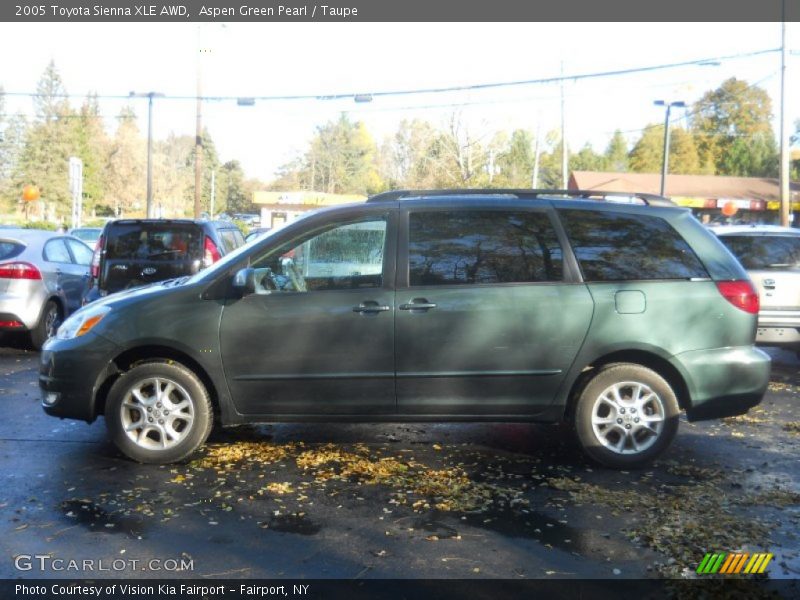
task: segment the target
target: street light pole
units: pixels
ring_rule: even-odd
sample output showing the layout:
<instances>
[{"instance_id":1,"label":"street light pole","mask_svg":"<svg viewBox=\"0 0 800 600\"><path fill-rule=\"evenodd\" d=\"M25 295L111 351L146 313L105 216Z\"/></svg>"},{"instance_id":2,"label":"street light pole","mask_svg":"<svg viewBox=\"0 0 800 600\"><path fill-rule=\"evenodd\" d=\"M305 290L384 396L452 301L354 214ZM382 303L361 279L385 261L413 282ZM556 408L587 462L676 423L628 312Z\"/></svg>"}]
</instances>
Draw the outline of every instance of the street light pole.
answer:
<instances>
[{"instance_id":1,"label":"street light pole","mask_svg":"<svg viewBox=\"0 0 800 600\"><path fill-rule=\"evenodd\" d=\"M660 188L660 195L665 196L665 188L666 178L668 171L669 146L670 134L670 129L669 129L671 109L673 107L684 107L687 105L682 101L673 101L673 102L658 100L653 103L657 106L666 106L664 143L662 164L662 168Z\"/></svg>"},{"instance_id":2,"label":"street light pole","mask_svg":"<svg viewBox=\"0 0 800 600\"><path fill-rule=\"evenodd\" d=\"M136 93L132 91L129 94L130 97L148 97L148 129L147 152L147 177L146 200L146 218L152 218L152 205L153 201L152 184L152 119L153 101L154 97L161 97L165 94L152 91L147 93Z\"/></svg>"}]
</instances>

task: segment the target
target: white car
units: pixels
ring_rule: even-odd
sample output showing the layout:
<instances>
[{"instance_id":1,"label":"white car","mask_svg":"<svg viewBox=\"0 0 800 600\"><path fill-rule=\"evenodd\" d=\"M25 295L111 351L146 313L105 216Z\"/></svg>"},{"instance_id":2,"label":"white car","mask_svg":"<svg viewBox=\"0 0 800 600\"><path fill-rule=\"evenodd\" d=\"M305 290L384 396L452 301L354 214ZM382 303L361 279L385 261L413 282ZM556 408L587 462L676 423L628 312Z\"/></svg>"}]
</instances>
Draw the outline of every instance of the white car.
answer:
<instances>
[{"instance_id":1,"label":"white car","mask_svg":"<svg viewBox=\"0 0 800 600\"><path fill-rule=\"evenodd\" d=\"M758 320L757 343L767 346L782 346L800 353L800 229L761 224L712 227L711 229L732 252L747 271L759 293L760 307Z\"/></svg>"}]
</instances>

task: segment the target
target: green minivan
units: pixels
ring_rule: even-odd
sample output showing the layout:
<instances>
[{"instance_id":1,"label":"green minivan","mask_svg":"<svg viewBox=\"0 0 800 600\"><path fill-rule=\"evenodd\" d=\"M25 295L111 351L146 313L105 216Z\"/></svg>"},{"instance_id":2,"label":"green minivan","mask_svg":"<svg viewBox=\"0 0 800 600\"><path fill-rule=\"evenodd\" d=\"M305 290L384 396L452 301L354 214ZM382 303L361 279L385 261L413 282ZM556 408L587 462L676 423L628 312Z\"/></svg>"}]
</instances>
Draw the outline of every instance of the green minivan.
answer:
<instances>
[{"instance_id":1,"label":"green minivan","mask_svg":"<svg viewBox=\"0 0 800 600\"><path fill-rule=\"evenodd\" d=\"M299 421L501 421L570 422L585 453L604 465L622 469L644 465L665 450L675 435L681 410L691 421L742 414L761 401L769 380L770 358L754 346L759 300L749 278L732 254L687 211L662 198L644 195L527 190L389 191L360 204L318 210L233 252L198 274L114 294L89 305L67 319L41 352L40 383L44 411L53 416L91 421L103 414L112 440L129 458L148 463L169 463L187 458L204 443L213 425Z\"/></svg>"}]
</instances>

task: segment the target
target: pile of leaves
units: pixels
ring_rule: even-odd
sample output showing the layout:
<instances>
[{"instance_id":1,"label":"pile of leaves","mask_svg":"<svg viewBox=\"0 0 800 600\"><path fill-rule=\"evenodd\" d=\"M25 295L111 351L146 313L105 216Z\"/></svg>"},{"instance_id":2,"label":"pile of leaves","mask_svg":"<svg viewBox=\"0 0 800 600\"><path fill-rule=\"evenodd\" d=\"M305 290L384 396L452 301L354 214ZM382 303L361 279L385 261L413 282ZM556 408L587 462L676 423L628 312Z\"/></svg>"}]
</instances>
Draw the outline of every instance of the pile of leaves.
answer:
<instances>
[{"instance_id":1,"label":"pile of leaves","mask_svg":"<svg viewBox=\"0 0 800 600\"><path fill-rule=\"evenodd\" d=\"M488 509L498 499L505 501L516 498L521 503L523 491L484 482L476 482L462 469L458 467L435 469L411 459L406 460L398 457L384 457L372 452L365 445L356 445L351 452L334 445L327 445L304 451L296 459L298 467L310 473L318 482L334 479L370 485L380 484L392 488L393 504L411 504L415 511L432 507L444 511L476 511Z\"/></svg>"},{"instance_id":2,"label":"pile of leaves","mask_svg":"<svg viewBox=\"0 0 800 600\"><path fill-rule=\"evenodd\" d=\"M709 548L739 550L759 539L766 542L774 524L748 516L744 506L761 505L780 506L798 502L800 495L792 492L745 493L735 496L720 491L724 487L731 488L727 473L719 470L700 468L693 465L672 463L667 466L668 473L690 479L690 483L669 484L663 483L646 487L629 485L619 489L610 489L566 477L549 479L548 483L551 488L568 492L574 502L587 504L592 503L610 507L612 514L634 513L630 527L624 531L634 543L644 544L668 557L667 563L655 565L663 576L687 576L687 567L693 565Z\"/></svg>"},{"instance_id":3,"label":"pile of leaves","mask_svg":"<svg viewBox=\"0 0 800 600\"><path fill-rule=\"evenodd\" d=\"M783 425L783 430L792 434L800 434L800 421L791 421L793 422L788 422Z\"/></svg>"}]
</instances>

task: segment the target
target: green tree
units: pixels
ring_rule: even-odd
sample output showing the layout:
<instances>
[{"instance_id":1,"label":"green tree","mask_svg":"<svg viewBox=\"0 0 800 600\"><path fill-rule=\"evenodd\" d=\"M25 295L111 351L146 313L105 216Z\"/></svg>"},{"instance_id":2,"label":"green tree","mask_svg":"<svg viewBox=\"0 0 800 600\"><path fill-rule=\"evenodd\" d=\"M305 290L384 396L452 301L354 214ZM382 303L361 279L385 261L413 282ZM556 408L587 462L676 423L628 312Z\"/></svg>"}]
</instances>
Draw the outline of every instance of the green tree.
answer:
<instances>
[{"instance_id":1,"label":"green tree","mask_svg":"<svg viewBox=\"0 0 800 600\"><path fill-rule=\"evenodd\" d=\"M33 184L38 186L49 218L66 219L71 212L71 196L69 192L69 182L68 167L70 157L76 155L79 144L76 128L72 122L76 115L69 105L61 78L52 60L37 84L37 94L34 98L36 118L32 126L27 129L23 148L16 166L14 185L21 188L24 184Z\"/></svg>"},{"instance_id":2,"label":"green tree","mask_svg":"<svg viewBox=\"0 0 800 600\"><path fill-rule=\"evenodd\" d=\"M114 136L110 143L105 168L105 181L106 195L104 204L110 213L117 216L131 213L144 214L146 195L146 145L139 133L135 114L129 106L122 109L118 117L119 123Z\"/></svg>"},{"instance_id":3,"label":"green tree","mask_svg":"<svg viewBox=\"0 0 800 600\"><path fill-rule=\"evenodd\" d=\"M83 192L84 212L90 211L95 212L104 199L105 193L105 165L108 152L109 141L105 131L100 113L97 95L93 94L86 98L76 118L71 119L70 125L74 128L74 135L77 143L76 154L83 162Z\"/></svg>"},{"instance_id":4,"label":"green tree","mask_svg":"<svg viewBox=\"0 0 800 600\"><path fill-rule=\"evenodd\" d=\"M352 122L343 114L338 120L319 127L300 166L297 180L303 188L332 193L349 193L370 194L381 190L383 185L377 170L377 146L362 122Z\"/></svg>"},{"instance_id":5,"label":"green tree","mask_svg":"<svg viewBox=\"0 0 800 600\"><path fill-rule=\"evenodd\" d=\"M51 59L37 85L37 94L34 98L34 105L37 122L47 123L57 121L70 111L67 94L60 74L55 66L55 62Z\"/></svg>"},{"instance_id":6,"label":"green tree","mask_svg":"<svg viewBox=\"0 0 800 600\"><path fill-rule=\"evenodd\" d=\"M604 161L603 169L608 171L617 172L627 172L629 168L629 160L627 143L620 130L616 130L613 135L609 143L603 156Z\"/></svg>"},{"instance_id":7,"label":"green tree","mask_svg":"<svg viewBox=\"0 0 800 600\"><path fill-rule=\"evenodd\" d=\"M663 156L664 125L650 124L643 130L642 135L636 143L631 151L629 158L629 165L632 171L643 173L657 173L661 171Z\"/></svg>"},{"instance_id":8,"label":"green tree","mask_svg":"<svg viewBox=\"0 0 800 600\"><path fill-rule=\"evenodd\" d=\"M670 143L669 172L679 174L697 174L701 172L699 155L697 149L694 138L691 133L682 128L676 127L672 127L670 133Z\"/></svg>"},{"instance_id":9,"label":"green tree","mask_svg":"<svg viewBox=\"0 0 800 600\"><path fill-rule=\"evenodd\" d=\"M578 153L570 154L569 165L570 170L583 171L600 171L604 169L606 164L605 157L595 152L588 142Z\"/></svg>"},{"instance_id":10,"label":"green tree","mask_svg":"<svg viewBox=\"0 0 800 600\"><path fill-rule=\"evenodd\" d=\"M387 188L423 188L428 187L432 169L431 162L431 147L437 135L435 130L430 123L417 119L409 121L405 120L401 121L395 134L382 144L378 161L380 177L385 181Z\"/></svg>"},{"instance_id":11,"label":"green tree","mask_svg":"<svg viewBox=\"0 0 800 600\"><path fill-rule=\"evenodd\" d=\"M247 190L245 174L239 161L233 160L225 163L219 168L217 178L217 200L215 213L226 211L232 213L250 212L252 208L252 194Z\"/></svg>"},{"instance_id":12,"label":"green tree","mask_svg":"<svg viewBox=\"0 0 800 600\"><path fill-rule=\"evenodd\" d=\"M533 147L534 140L532 134L525 130L518 129L513 132L505 150L498 155L497 165L501 174L496 183L500 187L523 188L530 188L535 157Z\"/></svg>"},{"instance_id":13,"label":"green tree","mask_svg":"<svg viewBox=\"0 0 800 600\"><path fill-rule=\"evenodd\" d=\"M707 91L695 106L692 128L697 144L700 162L705 171L713 168L715 173L730 175L757 176L775 175L777 166L777 149L771 125L772 113L771 99L765 90L734 77L724 81L718 89Z\"/></svg>"}]
</instances>

